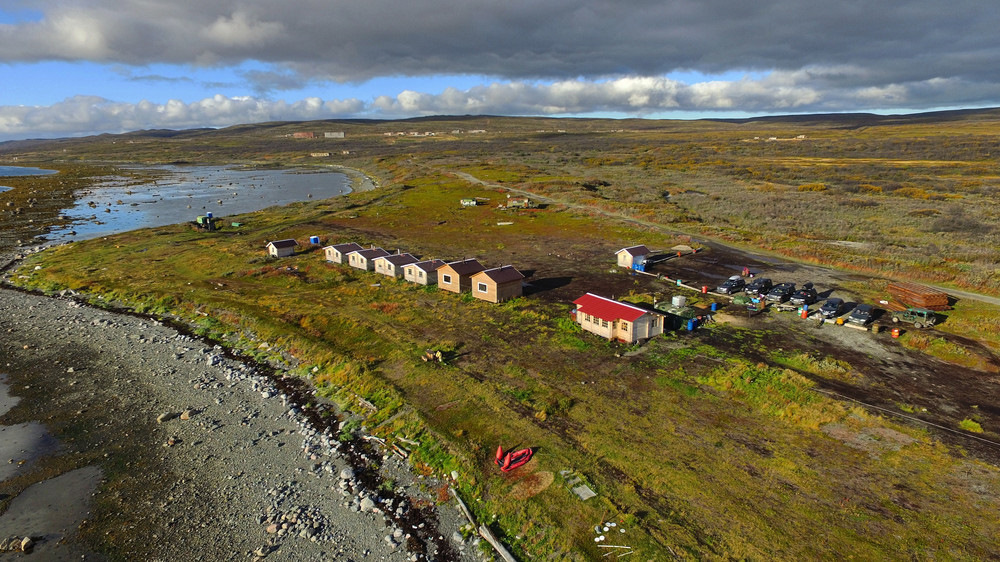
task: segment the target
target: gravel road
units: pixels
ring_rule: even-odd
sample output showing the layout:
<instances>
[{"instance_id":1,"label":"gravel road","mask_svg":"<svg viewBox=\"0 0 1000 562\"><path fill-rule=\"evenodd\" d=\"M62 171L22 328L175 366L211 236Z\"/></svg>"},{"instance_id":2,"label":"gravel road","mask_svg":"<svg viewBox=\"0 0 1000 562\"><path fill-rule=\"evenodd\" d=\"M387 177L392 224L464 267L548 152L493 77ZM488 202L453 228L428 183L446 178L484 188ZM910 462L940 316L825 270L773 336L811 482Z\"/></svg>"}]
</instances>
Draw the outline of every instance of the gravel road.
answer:
<instances>
[{"instance_id":1,"label":"gravel road","mask_svg":"<svg viewBox=\"0 0 1000 562\"><path fill-rule=\"evenodd\" d=\"M368 446L378 444L360 439L345 444L335 439L336 424L317 428L315 411L301 407L310 390L289 377L227 357L223 350L153 320L95 309L68 298L50 298L0 288L0 368L9 394L0 393L0 462L8 472L0 474L0 549L19 550L24 537L31 537L35 559L218 560L481 560L475 539L463 540L459 528L467 523L452 501L439 504L444 481L414 475L399 458Z\"/></svg>"}]
</instances>

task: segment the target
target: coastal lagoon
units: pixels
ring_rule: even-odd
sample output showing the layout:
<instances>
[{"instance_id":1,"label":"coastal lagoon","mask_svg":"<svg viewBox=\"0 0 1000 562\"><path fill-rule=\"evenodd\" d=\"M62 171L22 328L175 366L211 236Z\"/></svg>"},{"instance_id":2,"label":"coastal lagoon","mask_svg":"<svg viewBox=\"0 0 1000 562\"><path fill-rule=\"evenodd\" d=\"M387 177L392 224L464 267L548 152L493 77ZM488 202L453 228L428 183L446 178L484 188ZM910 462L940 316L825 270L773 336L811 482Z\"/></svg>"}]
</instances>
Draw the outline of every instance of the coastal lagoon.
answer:
<instances>
[{"instance_id":1,"label":"coastal lagoon","mask_svg":"<svg viewBox=\"0 0 1000 562\"><path fill-rule=\"evenodd\" d=\"M54 170L49 170L32 167L6 166L0 166L0 180L4 177L15 177L37 175L46 175L53 174L58 172ZM11 188L7 186L0 185L0 192L9 191Z\"/></svg>"},{"instance_id":2,"label":"coastal lagoon","mask_svg":"<svg viewBox=\"0 0 1000 562\"><path fill-rule=\"evenodd\" d=\"M51 229L44 239L51 241L67 241L88 239L136 229L193 221L199 216L210 212L217 218L240 214L311 199L322 199L350 193L350 179L341 171L317 169L258 169L212 166L163 166L150 169L163 174L154 181L138 185L126 183L123 179L115 177L79 193L74 206L61 212L70 222Z\"/></svg>"}]
</instances>

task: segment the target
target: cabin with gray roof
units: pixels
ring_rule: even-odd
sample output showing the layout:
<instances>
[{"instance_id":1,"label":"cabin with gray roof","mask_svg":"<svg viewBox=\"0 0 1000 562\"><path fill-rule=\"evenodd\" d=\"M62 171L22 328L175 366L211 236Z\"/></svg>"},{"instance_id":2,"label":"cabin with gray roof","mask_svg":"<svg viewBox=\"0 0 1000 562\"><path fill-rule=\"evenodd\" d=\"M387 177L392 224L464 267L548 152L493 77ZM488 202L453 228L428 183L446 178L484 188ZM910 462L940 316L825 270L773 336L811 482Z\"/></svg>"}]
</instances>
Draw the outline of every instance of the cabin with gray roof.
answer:
<instances>
[{"instance_id":1,"label":"cabin with gray roof","mask_svg":"<svg viewBox=\"0 0 1000 562\"><path fill-rule=\"evenodd\" d=\"M476 259L470 258L445 264L437 269L438 285L442 290L458 293L471 290L471 276L486 269Z\"/></svg>"},{"instance_id":2,"label":"cabin with gray roof","mask_svg":"<svg viewBox=\"0 0 1000 562\"><path fill-rule=\"evenodd\" d=\"M635 246L624 248L616 252L618 266L632 269L634 264L641 258L643 258L651 253L649 249L643 245Z\"/></svg>"},{"instance_id":3,"label":"cabin with gray roof","mask_svg":"<svg viewBox=\"0 0 1000 562\"><path fill-rule=\"evenodd\" d=\"M280 240L268 242L265 247L267 250L269 255L273 257L286 257L294 254L294 248L299 244L293 239L283 239L285 240Z\"/></svg>"},{"instance_id":4,"label":"cabin with gray roof","mask_svg":"<svg viewBox=\"0 0 1000 562\"><path fill-rule=\"evenodd\" d=\"M444 260L436 259L432 259L409 264L403 267L404 280L422 285L432 285L438 282L437 269L445 264Z\"/></svg>"},{"instance_id":5,"label":"cabin with gray roof","mask_svg":"<svg viewBox=\"0 0 1000 562\"><path fill-rule=\"evenodd\" d=\"M381 274L392 277L399 278L403 277L403 267L410 264L418 262L418 259L408 253L396 254L374 258L374 271Z\"/></svg>"},{"instance_id":6,"label":"cabin with gray roof","mask_svg":"<svg viewBox=\"0 0 1000 562\"><path fill-rule=\"evenodd\" d=\"M346 254L349 266L368 271L374 271L374 265L373 260L376 258L391 255L387 251L381 248L369 248L371 249L358 250Z\"/></svg>"},{"instance_id":7,"label":"cabin with gray roof","mask_svg":"<svg viewBox=\"0 0 1000 562\"><path fill-rule=\"evenodd\" d=\"M494 303L502 302L522 296L524 275L512 266L508 265L485 270L472 275L471 279L472 285L472 295L476 298Z\"/></svg>"},{"instance_id":8,"label":"cabin with gray roof","mask_svg":"<svg viewBox=\"0 0 1000 562\"><path fill-rule=\"evenodd\" d=\"M323 248L326 256L326 260L331 262L340 264L344 263L344 256L351 252L362 250L362 245L352 242L328 246Z\"/></svg>"}]
</instances>

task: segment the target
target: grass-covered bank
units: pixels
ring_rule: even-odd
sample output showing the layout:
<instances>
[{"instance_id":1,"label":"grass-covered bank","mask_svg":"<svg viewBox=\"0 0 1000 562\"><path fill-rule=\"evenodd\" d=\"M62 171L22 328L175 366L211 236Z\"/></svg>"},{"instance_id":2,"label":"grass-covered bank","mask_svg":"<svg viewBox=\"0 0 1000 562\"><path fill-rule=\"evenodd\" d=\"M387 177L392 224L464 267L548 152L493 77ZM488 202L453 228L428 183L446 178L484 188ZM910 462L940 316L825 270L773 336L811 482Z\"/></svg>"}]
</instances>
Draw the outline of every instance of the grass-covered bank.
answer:
<instances>
[{"instance_id":1,"label":"grass-covered bank","mask_svg":"<svg viewBox=\"0 0 1000 562\"><path fill-rule=\"evenodd\" d=\"M749 360L766 354L766 334L720 323L694 334L675 334L653 341L641 355L581 333L567 321L568 301L552 297L560 286L583 287L586 281L620 287L619 296L647 288L629 276L609 272L608 254L638 238L668 248L670 237L553 206L536 212L502 216L492 206L460 209L458 198L501 194L431 173L344 198L299 204L240 217L243 227L205 234L184 226L158 228L62 246L26 261L12 277L18 284L51 291L70 287L97 302L117 302L148 313L176 316L210 336L260 358L291 358L299 374L312 379L321 393L362 416L369 431L410 450L417 469L460 473L460 490L480 519L490 524L522 559L558 553L568 559L592 559L608 553L595 542L594 524L615 520L623 531L603 543L630 545L643 560L669 557L800 559L850 553L861 559L931 558L995 559L1000 478L995 467L955 455L919 429L899 425L809 390L816 384L799 372L844 379L844 367L835 361L806 363L791 352L782 362ZM352 241L449 259L474 256L493 265L511 263L556 288L496 306L327 263L316 246L282 261L263 257L266 240L320 235L325 243ZM536 459L519 472L501 476L490 460L497 445L538 447ZM601 495L582 503L564 485L563 469L581 476ZM445 363L422 362L426 350L441 350ZM516 229L496 225L512 215Z\"/></svg>"}]
</instances>

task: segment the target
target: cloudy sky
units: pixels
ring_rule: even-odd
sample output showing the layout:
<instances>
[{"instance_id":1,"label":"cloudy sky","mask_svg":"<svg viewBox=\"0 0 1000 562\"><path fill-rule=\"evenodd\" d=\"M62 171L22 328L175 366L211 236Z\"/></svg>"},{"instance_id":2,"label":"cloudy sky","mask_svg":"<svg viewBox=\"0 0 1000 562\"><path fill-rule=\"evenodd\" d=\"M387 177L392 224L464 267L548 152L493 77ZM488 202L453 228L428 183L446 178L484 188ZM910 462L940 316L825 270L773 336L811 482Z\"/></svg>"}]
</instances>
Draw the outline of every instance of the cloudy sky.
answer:
<instances>
[{"instance_id":1,"label":"cloudy sky","mask_svg":"<svg viewBox=\"0 0 1000 562\"><path fill-rule=\"evenodd\" d=\"M404 0L0 0L0 140L67 136L157 128L218 127L247 122L351 117L392 118L442 114L479 114L681 118L848 111L900 112L1000 105L1000 7L986 0Z\"/></svg>"}]
</instances>

